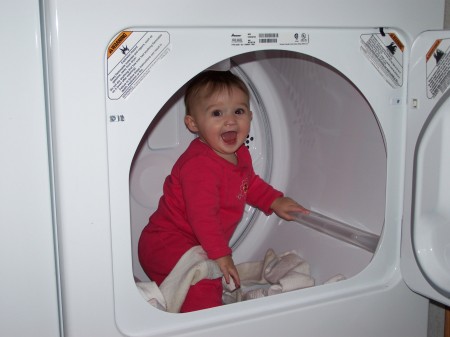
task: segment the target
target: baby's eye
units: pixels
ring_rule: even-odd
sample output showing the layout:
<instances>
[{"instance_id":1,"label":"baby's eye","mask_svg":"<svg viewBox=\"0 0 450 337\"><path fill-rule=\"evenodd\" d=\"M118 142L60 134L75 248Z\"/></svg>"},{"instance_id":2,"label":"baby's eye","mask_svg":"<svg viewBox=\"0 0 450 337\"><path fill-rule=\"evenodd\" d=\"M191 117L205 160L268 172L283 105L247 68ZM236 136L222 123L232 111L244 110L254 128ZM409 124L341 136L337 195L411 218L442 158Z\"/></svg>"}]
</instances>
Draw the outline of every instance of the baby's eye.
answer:
<instances>
[{"instance_id":1,"label":"baby's eye","mask_svg":"<svg viewBox=\"0 0 450 337\"><path fill-rule=\"evenodd\" d=\"M237 109L235 112L235 114L240 115L245 113L245 110L243 109Z\"/></svg>"},{"instance_id":2,"label":"baby's eye","mask_svg":"<svg viewBox=\"0 0 450 337\"><path fill-rule=\"evenodd\" d=\"M213 116L216 117L220 117L222 114L223 113L219 110L214 110L212 113Z\"/></svg>"}]
</instances>

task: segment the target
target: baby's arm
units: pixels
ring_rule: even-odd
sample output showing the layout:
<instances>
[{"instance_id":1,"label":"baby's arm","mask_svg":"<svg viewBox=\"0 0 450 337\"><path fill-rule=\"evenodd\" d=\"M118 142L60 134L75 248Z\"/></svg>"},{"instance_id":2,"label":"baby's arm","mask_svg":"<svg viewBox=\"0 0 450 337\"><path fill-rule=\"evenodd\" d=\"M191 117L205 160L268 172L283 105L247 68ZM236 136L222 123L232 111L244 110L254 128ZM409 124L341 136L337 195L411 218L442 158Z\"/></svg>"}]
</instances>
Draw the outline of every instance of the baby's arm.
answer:
<instances>
[{"instance_id":1,"label":"baby's arm","mask_svg":"<svg viewBox=\"0 0 450 337\"><path fill-rule=\"evenodd\" d=\"M297 212L305 214L309 214L309 211L292 199L288 197L279 197L273 201L270 208L280 217L285 220L289 221L294 220L294 216L289 213L293 212Z\"/></svg>"},{"instance_id":2,"label":"baby's arm","mask_svg":"<svg viewBox=\"0 0 450 337\"><path fill-rule=\"evenodd\" d=\"M227 254L227 256L222 257L215 260L223 274L225 278L226 283L229 284L230 282L230 276L232 277L235 284L236 288L240 288L240 280L238 272L234 264L234 262L231 256Z\"/></svg>"}]
</instances>

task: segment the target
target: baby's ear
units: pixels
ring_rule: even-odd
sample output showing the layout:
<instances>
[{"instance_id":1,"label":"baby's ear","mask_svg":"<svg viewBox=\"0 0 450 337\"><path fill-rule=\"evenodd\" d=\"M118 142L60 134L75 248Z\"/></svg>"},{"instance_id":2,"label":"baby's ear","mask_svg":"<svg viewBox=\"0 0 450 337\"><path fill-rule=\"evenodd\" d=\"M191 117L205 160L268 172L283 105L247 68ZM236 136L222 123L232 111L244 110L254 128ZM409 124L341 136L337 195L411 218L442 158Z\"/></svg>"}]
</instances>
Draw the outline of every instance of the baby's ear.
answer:
<instances>
[{"instance_id":1,"label":"baby's ear","mask_svg":"<svg viewBox=\"0 0 450 337\"><path fill-rule=\"evenodd\" d=\"M184 119L185 124L188 129L192 132L194 133L198 132L198 129L196 123L194 119L191 115L186 115Z\"/></svg>"}]
</instances>

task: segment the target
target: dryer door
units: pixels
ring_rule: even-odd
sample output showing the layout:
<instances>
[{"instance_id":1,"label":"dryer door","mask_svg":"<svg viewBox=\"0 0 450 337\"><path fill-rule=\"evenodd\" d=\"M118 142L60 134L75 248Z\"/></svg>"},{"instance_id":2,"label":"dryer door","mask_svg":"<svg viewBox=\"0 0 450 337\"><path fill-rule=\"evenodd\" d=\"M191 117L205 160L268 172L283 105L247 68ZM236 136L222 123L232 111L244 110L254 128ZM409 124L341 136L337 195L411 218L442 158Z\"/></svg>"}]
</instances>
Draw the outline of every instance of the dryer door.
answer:
<instances>
[{"instance_id":1,"label":"dryer door","mask_svg":"<svg viewBox=\"0 0 450 337\"><path fill-rule=\"evenodd\" d=\"M403 221L401 269L405 280L411 290L450 306L450 96L450 32L424 32L415 42L411 52L408 91L408 100L405 184L405 195Z\"/></svg>"}]
</instances>

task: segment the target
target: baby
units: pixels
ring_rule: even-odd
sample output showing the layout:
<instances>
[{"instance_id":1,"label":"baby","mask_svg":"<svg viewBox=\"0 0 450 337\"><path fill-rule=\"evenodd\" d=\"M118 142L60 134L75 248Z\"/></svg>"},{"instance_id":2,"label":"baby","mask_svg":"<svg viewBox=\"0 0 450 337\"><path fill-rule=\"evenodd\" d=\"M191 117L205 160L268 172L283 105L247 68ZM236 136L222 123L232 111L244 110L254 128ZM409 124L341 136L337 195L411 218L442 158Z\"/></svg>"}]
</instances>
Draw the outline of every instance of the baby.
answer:
<instances>
[{"instance_id":1,"label":"baby","mask_svg":"<svg viewBox=\"0 0 450 337\"><path fill-rule=\"evenodd\" d=\"M141 265L150 279L160 285L174 267L183 254L194 246L201 245L209 258L217 263L227 283L232 279L236 285L240 285L239 275L233 261L229 242L243 215L244 208L247 203L258 208L268 215L274 212L280 217L286 220L293 220L292 212L310 213L309 211L262 180L253 170L250 154L244 143L249 133L252 116L249 103L249 92L244 82L229 71L205 71L194 77L188 85L185 96L186 115L184 121L189 130L198 135L176 162L170 174L164 182L163 193L156 211L150 218L140 237L138 252ZM222 305L222 286L221 279L205 279L190 287L180 312L188 312Z\"/></svg>"}]
</instances>

